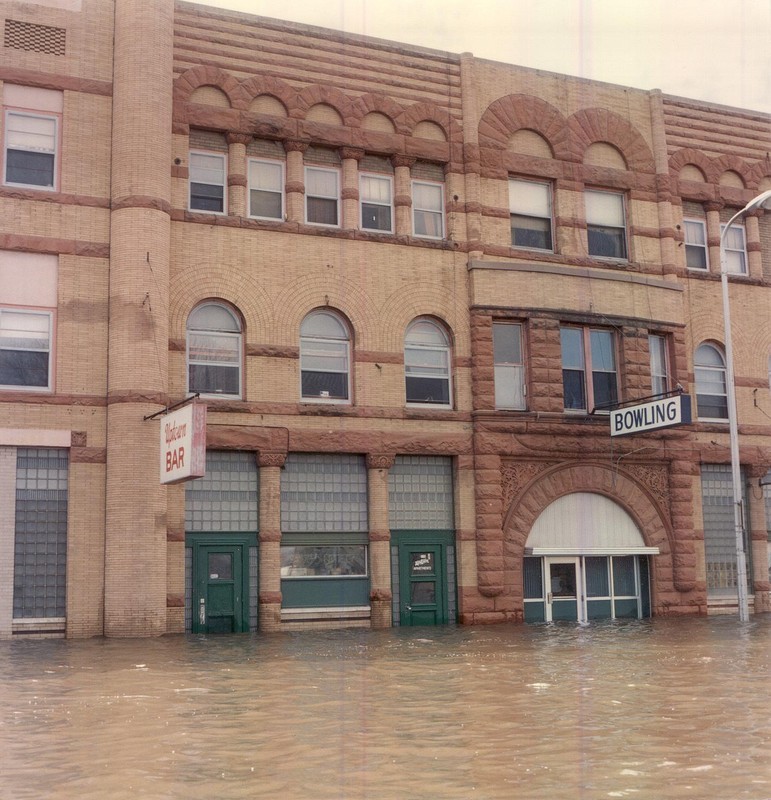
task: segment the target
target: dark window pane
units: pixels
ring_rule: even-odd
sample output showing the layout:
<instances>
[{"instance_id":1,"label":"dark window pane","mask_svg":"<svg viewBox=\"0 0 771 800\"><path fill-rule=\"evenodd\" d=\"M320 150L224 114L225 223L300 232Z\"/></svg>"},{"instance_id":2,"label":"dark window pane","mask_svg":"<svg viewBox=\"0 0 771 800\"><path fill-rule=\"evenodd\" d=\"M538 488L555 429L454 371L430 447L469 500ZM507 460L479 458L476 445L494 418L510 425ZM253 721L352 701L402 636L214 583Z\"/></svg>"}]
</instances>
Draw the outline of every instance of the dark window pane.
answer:
<instances>
[{"instance_id":1,"label":"dark window pane","mask_svg":"<svg viewBox=\"0 0 771 800\"><path fill-rule=\"evenodd\" d=\"M37 352L6 350L0 350L0 385L15 386L48 387L48 374L49 354L44 352Z\"/></svg>"},{"instance_id":2,"label":"dark window pane","mask_svg":"<svg viewBox=\"0 0 771 800\"><path fill-rule=\"evenodd\" d=\"M250 215L275 219L282 219L282 199L281 195L277 193L258 190L252 190L250 194Z\"/></svg>"},{"instance_id":3,"label":"dark window pane","mask_svg":"<svg viewBox=\"0 0 771 800\"><path fill-rule=\"evenodd\" d=\"M582 410L586 408L584 373L581 371L563 369L563 385L564 407L567 409L578 409Z\"/></svg>"},{"instance_id":4,"label":"dark window pane","mask_svg":"<svg viewBox=\"0 0 771 800\"><path fill-rule=\"evenodd\" d=\"M634 556L617 556L612 558L613 564L613 570L614 592L614 596L636 596L636 587L634 563Z\"/></svg>"},{"instance_id":5,"label":"dark window pane","mask_svg":"<svg viewBox=\"0 0 771 800\"><path fill-rule=\"evenodd\" d=\"M222 212L224 209L224 191L223 187L214 185L197 183L191 183L191 190L190 207L194 210L202 210L216 212Z\"/></svg>"},{"instance_id":6,"label":"dark window pane","mask_svg":"<svg viewBox=\"0 0 771 800\"><path fill-rule=\"evenodd\" d=\"M587 597L606 597L610 595L608 564L608 557L585 557L586 588Z\"/></svg>"},{"instance_id":7,"label":"dark window pane","mask_svg":"<svg viewBox=\"0 0 771 800\"><path fill-rule=\"evenodd\" d=\"M6 181L10 183L16 183L47 187L54 187L54 153L40 153L8 149L6 156Z\"/></svg>"},{"instance_id":8,"label":"dark window pane","mask_svg":"<svg viewBox=\"0 0 771 800\"><path fill-rule=\"evenodd\" d=\"M411 583L411 603L414 605L432 605L436 603L436 585L434 581L421 581Z\"/></svg>"},{"instance_id":9,"label":"dark window pane","mask_svg":"<svg viewBox=\"0 0 771 800\"><path fill-rule=\"evenodd\" d=\"M233 580L233 575L232 554L228 553L208 553L208 571L210 580Z\"/></svg>"},{"instance_id":10,"label":"dark window pane","mask_svg":"<svg viewBox=\"0 0 771 800\"><path fill-rule=\"evenodd\" d=\"M387 206L375 205L366 203L362 203L362 228L372 230L387 231L391 231L391 209Z\"/></svg>"},{"instance_id":11,"label":"dark window pane","mask_svg":"<svg viewBox=\"0 0 771 800\"><path fill-rule=\"evenodd\" d=\"M339 399L348 400L348 377L346 373L318 372L303 370L302 375L302 397Z\"/></svg>"},{"instance_id":12,"label":"dark window pane","mask_svg":"<svg viewBox=\"0 0 771 800\"><path fill-rule=\"evenodd\" d=\"M551 235L551 224L550 220L511 214L511 236L512 242L515 246L551 250L552 246Z\"/></svg>"},{"instance_id":13,"label":"dark window pane","mask_svg":"<svg viewBox=\"0 0 771 800\"><path fill-rule=\"evenodd\" d=\"M686 245L686 255L687 267L690 268L706 269L707 265L706 260L706 253L705 248Z\"/></svg>"},{"instance_id":14,"label":"dark window pane","mask_svg":"<svg viewBox=\"0 0 771 800\"><path fill-rule=\"evenodd\" d=\"M312 223L330 225L338 225L338 220L337 199L332 199L311 197L307 197L307 222Z\"/></svg>"},{"instance_id":15,"label":"dark window pane","mask_svg":"<svg viewBox=\"0 0 771 800\"><path fill-rule=\"evenodd\" d=\"M543 598L542 562L540 558L526 557L524 560L524 573L523 577L524 583L524 598L527 599Z\"/></svg>"},{"instance_id":16,"label":"dark window pane","mask_svg":"<svg viewBox=\"0 0 771 800\"><path fill-rule=\"evenodd\" d=\"M728 418L727 398L725 396L713 395L697 394L697 402L698 416L702 418L724 419Z\"/></svg>"},{"instance_id":17,"label":"dark window pane","mask_svg":"<svg viewBox=\"0 0 771 800\"><path fill-rule=\"evenodd\" d=\"M449 381L444 378L408 377L406 379L406 394L408 403L423 403L448 405L450 401L449 394Z\"/></svg>"},{"instance_id":18,"label":"dark window pane","mask_svg":"<svg viewBox=\"0 0 771 800\"><path fill-rule=\"evenodd\" d=\"M190 364L189 371L189 392L200 392L204 394L222 394L239 395L239 367L233 367L210 365L202 365Z\"/></svg>"},{"instance_id":19,"label":"dark window pane","mask_svg":"<svg viewBox=\"0 0 771 800\"><path fill-rule=\"evenodd\" d=\"M590 255L602 257L625 259L626 257L625 239L624 230L616 228L595 226L588 226L588 247Z\"/></svg>"},{"instance_id":20,"label":"dark window pane","mask_svg":"<svg viewBox=\"0 0 771 800\"><path fill-rule=\"evenodd\" d=\"M594 372L592 377L593 381L594 401L595 407L607 409L608 405L617 402L617 383L615 373L603 372Z\"/></svg>"}]
</instances>

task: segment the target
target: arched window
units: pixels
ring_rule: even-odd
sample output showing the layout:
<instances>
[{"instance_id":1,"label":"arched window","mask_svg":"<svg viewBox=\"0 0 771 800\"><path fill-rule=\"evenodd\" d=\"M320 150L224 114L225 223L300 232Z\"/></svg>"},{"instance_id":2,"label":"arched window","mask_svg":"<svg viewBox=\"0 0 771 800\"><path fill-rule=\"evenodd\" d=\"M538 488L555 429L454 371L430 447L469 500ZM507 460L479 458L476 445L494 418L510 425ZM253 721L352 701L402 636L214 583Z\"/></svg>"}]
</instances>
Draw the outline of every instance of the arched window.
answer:
<instances>
[{"instance_id":1,"label":"arched window","mask_svg":"<svg viewBox=\"0 0 771 800\"><path fill-rule=\"evenodd\" d=\"M333 312L320 310L310 313L302 322L300 331L301 393L303 399L325 402L350 402L350 334L347 326L339 316Z\"/></svg>"},{"instance_id":2,"label":"arched window","mask_svg":"<svg viewBox=\"0 0 771 800\"><path fill-rule=\"evenodd\" d=\"M194 309L188 317L187 336L188 391L209 395L241 397L242 339L242 327L239 318L230 308L220 303L207 302Z\"/></svg>"},{"instance_id":3,"label":"arched window","mask_svg":"<svg viewBox=\"0 0 771 800\"><path fill-rule=\"evenodd\" d=\"M406 330L404 355L405 367L406 397L408 405L415 404L446 407L451 407L450 343L448 335L440 325L430 319L420 318L412 322Z\"/></svg>"},{"instance_id":4,"label":"arched window","mask_svg":"<svg viewBox=\"0 0 771 800\"><path fill-rule=\"evenodd\" d=\"M698 415L699 419L715 419L724 420L728 419L728 408L726 378L726 368L723 354L715 345L704 343L695 350L694 365Z\"/></svg>"}]
</instances>

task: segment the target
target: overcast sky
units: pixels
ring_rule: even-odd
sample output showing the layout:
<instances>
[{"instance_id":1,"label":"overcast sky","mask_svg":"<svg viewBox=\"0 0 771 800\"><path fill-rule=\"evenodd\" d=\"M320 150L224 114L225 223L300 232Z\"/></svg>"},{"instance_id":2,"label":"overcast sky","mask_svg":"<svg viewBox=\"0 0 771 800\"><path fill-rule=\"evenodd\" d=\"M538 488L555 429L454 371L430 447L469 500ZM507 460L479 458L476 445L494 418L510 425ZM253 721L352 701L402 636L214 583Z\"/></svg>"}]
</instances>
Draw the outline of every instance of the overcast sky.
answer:
<instances>
[{"instance_id":1,"label":"overcast sky","mask_svg":"<svg viewBox=\"0 0 771 800\"><path fill-rule=\"evenodd\" d=\"M475 56L644 89L658 88L667 93L771 113L771 0L206 0L204 4L263 16L299 22L459 53L472 52Z\"/></svg>"}]
</instances>

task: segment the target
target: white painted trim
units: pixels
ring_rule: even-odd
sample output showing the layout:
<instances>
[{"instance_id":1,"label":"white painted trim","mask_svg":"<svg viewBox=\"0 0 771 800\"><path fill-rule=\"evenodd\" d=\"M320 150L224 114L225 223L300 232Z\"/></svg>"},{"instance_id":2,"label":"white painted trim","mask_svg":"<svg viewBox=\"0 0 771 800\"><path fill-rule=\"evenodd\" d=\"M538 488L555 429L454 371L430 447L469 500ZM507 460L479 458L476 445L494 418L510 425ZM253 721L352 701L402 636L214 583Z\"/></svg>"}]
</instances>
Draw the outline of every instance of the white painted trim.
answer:
<instances>
[{"instance_id":1,"label":"white painted trim","mask_svg":"<svg viewBox=\"0 0 771 800\"><path fill-rule=\"evenodd\" d=\"M71 430L53 429L20 429L0 428L0 445L5 446L28 447L49 447L70 448L72 435Z\"/></svg>"}]
</instances>

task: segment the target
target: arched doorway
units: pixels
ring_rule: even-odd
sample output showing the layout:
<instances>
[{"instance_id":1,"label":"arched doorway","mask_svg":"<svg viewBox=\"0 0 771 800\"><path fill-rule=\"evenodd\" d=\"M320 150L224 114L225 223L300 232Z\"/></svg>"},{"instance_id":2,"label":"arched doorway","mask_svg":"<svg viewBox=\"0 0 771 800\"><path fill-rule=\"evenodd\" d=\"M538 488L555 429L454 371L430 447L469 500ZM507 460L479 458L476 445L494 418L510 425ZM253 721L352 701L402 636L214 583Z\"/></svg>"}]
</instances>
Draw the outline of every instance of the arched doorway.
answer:
<instances>
[{"instance_id":1,"label":"arched doorway","mask_svg":"<svg viewBox=\"0 0 771 800\"><path fill-rule=\"evenodd\" d=\"M525 544L523 565L524 617L527 622L576 621L581 622L600 619L639 618L651 616L649 556L659 554L659 548L646 546L640 530L626 510L605 495L589 492L572 492L550 503L535 520Z\"/></svg>"}]
</instances>

